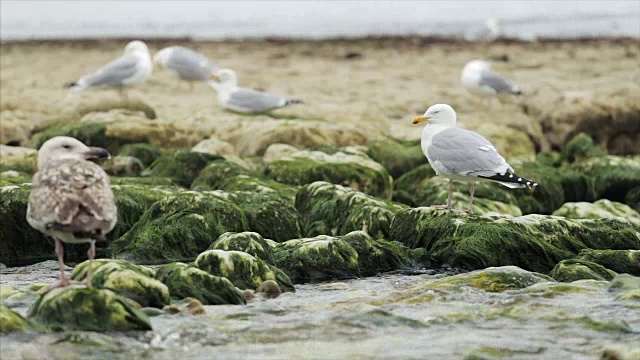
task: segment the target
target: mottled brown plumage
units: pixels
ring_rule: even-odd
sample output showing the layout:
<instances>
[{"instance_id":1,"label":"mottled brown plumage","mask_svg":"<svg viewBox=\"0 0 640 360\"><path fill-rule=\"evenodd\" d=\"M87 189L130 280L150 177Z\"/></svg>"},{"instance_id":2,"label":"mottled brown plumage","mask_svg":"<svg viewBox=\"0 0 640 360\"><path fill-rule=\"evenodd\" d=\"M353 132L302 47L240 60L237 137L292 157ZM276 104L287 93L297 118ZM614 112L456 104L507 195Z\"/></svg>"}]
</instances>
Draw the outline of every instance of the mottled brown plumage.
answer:
<instances>
[{"instance_id":1,"label":"mottled brown plumage","mask_svg":"<svg viewBox=\"0 0 640 360\"><path fill-rule=\"evenodd\" d=\"M105 235L113 229L117 220L117 211L108 176L100 166L87 160L108 156L108 151L98 148L90 148L74 138L64 137L55 137L44 143L39 152L38 163L39 170L34 176L27 211L27 220L32 227L56 239L56 252L59 259L61 274L61 281L51 287L64 286L69 283L64 274L63 253L62 243L90 243L89 257L91 261L95 253L95 240L105 240Z\"/></svg>"}]
</instances>

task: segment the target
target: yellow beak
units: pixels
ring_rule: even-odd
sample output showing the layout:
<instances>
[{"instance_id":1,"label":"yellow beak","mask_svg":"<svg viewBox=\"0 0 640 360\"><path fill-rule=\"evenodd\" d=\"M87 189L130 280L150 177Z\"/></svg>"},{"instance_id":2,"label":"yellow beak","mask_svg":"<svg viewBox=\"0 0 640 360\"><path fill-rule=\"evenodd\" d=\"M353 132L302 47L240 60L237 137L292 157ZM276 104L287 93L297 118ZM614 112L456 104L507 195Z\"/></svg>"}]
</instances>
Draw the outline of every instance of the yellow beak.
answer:
<instances>
[{"instance_id":1,"label":"yellow beak","mask_svg":"<svg viewBox=\"0 0 640 360\"><path fill-rule=\"evenodd\" d=\"M213 80L218 80L218 76L214 73L213 72L210 76L210 79Z\"/></svg>"},{"instance_id":2,"label":"yellow beak","mask_svg":"<svg viewBox=\"0 0 640 360\"><path fill-rule=\"evenodd\" d=\"M418 116L413 119L413 124L417 124L422 122L430 120L428 119L430 118L423 116Z\"/></svg>"}]
</instances>

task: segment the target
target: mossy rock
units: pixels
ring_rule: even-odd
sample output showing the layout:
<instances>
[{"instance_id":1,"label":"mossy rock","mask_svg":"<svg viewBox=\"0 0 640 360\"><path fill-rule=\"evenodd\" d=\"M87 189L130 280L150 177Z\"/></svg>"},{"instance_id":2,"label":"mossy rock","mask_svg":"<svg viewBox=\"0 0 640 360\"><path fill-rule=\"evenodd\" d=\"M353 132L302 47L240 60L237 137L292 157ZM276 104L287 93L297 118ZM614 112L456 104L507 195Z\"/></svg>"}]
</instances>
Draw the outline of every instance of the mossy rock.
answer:
<instances>
[{"instance_id":1,"label":"mossy rock","mask_svg":"<svg viewBox=\"0 0 640 360\"><path fill-rule=\"evenodd\" d=\"M636 276L640 276L640 250L603 250L583 249L575 259L587 260L601 265L618 273L627 273Z\"/></svg>"},{"instance_id":2,"label":"mossy rock","mask_svg":"<svg viewBox=\"0 0 640 360\"><path fill-rule=\"evenodd\" d=\"M251 172L235 163L225 160L227 159L220 158L207 164L193 181L191 184L191 189L200 191L207 190L226 190L228 186L232 183L237 176L242 175L251 175Z\"/></svg>"},{"instance_id":3,"label":"mossy rock","mask_svg":"<svg viewBox=\"0 0 640 360\"><path fill-rule=\"evenodd\" d=\"M369 158L365 153L345 150L346 152L341 151L334 154L329 154L318 151L301 151L272 162L267 165L265 173L269 178L282 183L294 185L304 185L319 181L324 181L350 187L357 191L390 200L392 193L392 178L383 166Z\"/></svg>"},{"instance_id":4,"label":"mossy rock","mask_svg":"<svg viewBox=\"0 0 640 360\"><path fill-rule=\"evenodd\" d=\"M117 155L105 161L101 165L106 173L112 176L139 176L145 167L140 160L134 157L130 156Z\"/></svg>"},{"instance_id":5,"label":"mossy rock","mask_svg":"<svg viewBox=\"0 0 640 360\"><path fill-rule=\"evenodd\" d=\"M208 250L199 255L195 261L195 266L202 270L212 275L227 278L237 287L241 289L255 289L265 280L275 280L283 291L295 291L290 279L283 271L274 266L269 265L261 259L240 251Z\"/></svg>"},{"instance_id":6,"label":"mossy rock","mask_svg":"<svg viewBox=\"0 0 640 360\"><path fill-rule=\"evenodd\" d=\"M461 287L471 287L489 292L501 292L509 290L523 289L538 283L553 281L553 279L543 274L527 271L515 266L504 266L500 267L493 267L439 279L431 280L417 286L424 288L437 289L457 289Z\"/></svg>"},{"instance_id":7,"label":"mossy rock","mask_svg":"<svg viewBox=\"0 0 640 360\"><path fill-rule=\"evenodd\" d=\"M188 188L191 184L198 176L201 171L207 166L207 164L222 157L203 153L193 152L186 150L180 150L170 153L164 154L155 160L148 168L144 174L157 177L169 177L177 184Z\"/></svg>"},{"instance_id":8,"label":"mossy rock","mask_svg":"<svg viewBox=\"0 0 640 360\"><path fill-rule=\"evenodd\" d=\"M411 262L408 252L401 245L382 240L376 240L363 231L354 231L341 237L340 240L350 245L355 249L358 254L358 261L359 271L362 276L370 276L378 273L397 270L408 266Z\"/></svg>"},{"instance_id":9,"label":"mossy rock","mask_svg":"<svg viewBox=\"0 0 640 360\"><path fill-rule=\"evenodd\" d=\"M358 252L348 243L335 237L321 235L316 237L290 240L278 245L274 251L277 266L286 272L294 283L298 283L336 279L356 278L360 276L359 259Z\"/></svg>"},{"instance_id":10,"label":"mossy rock","mask_svg":"<svg viewBox=\"0 0 640 360\"><path fill-rule=\"evenodd\" d=\"M0 172L0 188L6 186L21 185L27 183L31 183L32 179L32 175L22 172L10 170Z\"/></svg>"},{"instance_id":11,"label":"mossy rock","mask_svg":"<svg viewBox=\"0 0 640 360\"><path fill-rule=\"evenodd\" d=\"M606 152L598 148L594 143L593 139L587 133L580 133L566 144L561 153L561 160L571 163L594 157L607 156Z\"/></svg>"},{"instance_id":12,"label":"mossy rock","mask_svg":"<svg viewBox=\"0 0 640 360\"><path fill-rule=\"evenodd\" d=\"M320 235L344 235L352 231L366 229L368 234L375 238L388 238L390 224L394 215L405 206L380 199L358 192L346 187L325 182L316 182L300 188L296 196L296 207L302 218L302 232L304 236L310 237Z\"/></svg>"},{"instance_id":13,"label":"mossy rock","mask_svg":"<svg viewBox=\"0 0 640 360\"><path fill-rule=\"evenodd\" d=\"M609 281L615 277L617 273L608 269L601 265L591 261L579 259L567 259L559 262L552 270L549 275L558 281L565 282L572 282L578 280L588 279Z\"/></svg>"},{"instance_id":14,"label":"mossy rock","mask_svg":"<svg viewBox=\"0 0 640 360\"><path fill-rule=\"evenodd\" d=\"M153 270L145 267L133 264L123 260L105 259L101 259L93 261L93 268L92 285L96 288L100 289L104 288L113 291L119 295L132 299L144 307L152 307L161 308L169 304L170 300L169 289L161 282L155 279ZM89 261L85 261L75 267L71 276L72 280L82 281L86 279Z\"/></svg>"},{"instance_id":15,"label":"mossy rock","mask_svg":"<svg viewBox=\"0 0 640 360\"><path fill-rule=\"evenodd\" d=\"M284 201L278 196L267 195L260 193L242 191L229 193L229 200L233 201L244 213L247 219L248 225L248 230L256 232L267 238L280 242L301 237L301 217L296 208Z\"/></svg>"},{"instance_id":16,"label":"mossy rock","mask_svg":"<svg viewBox=\"0 0 640 360\"><path fill-rule=\"evenodd\" d=\"M606 156L591 158L584 161L574 163L570 168L583 174L592 180L595 193L597 199L603 198L619 202L624 202L627 195L630 191L639 186L640 182L640 156L621 157L617 156Z\"/></svg>"},{"instance_id":17,"label":"mossy rock","mask_svg":"<svg viewBox=\"0 0 640 360\"><path fill-rule=\"evenodd\" d=\"M5 334L15 332L27 332L33 330L33 326L30 321L24 318L24 317L10 309L5 306L0 306L0 334Z\"/></svg>"},{"instance_id":18,"label":"mossy rock","mask_svg":"<svg viewBox=\"0 0 640 360\"><path fill-rule=\"evenodd\" d=\"M610 282L607 290L612 293L616 294L616 300L623 301L640 301L640 277L633 276L628 274L619 274Z\"/></svg>"},{"instance_id":19,"label":"mossy rock","mask_svg":"<svg viewBox=\"0 0 640 360\"><path fill-rule=\"evenodd\" d=\"M518 217L483 217L451 211L438 210L431 208L404 209L396 214L391 225L390 240L401 242L411 249L424 248L426 266L435 267L446 265L472 270L505 265L515 265L524 269L543 273L547 273L561 260L572 258L582 249L640 249L640 237L633 225L613 219L573 220L553 216L533 215Z\"/></svg>"},{"instance_id":20,"label":"mossy rock","mask_svg":"<svg viewBox=\"0 0 640 360\"><path fill-rule=\"evenodd\" d=\"M386 168L389 173L394 179L411 170L419 166L428 162L423 153L419 142L400 142L390 139L385 140L368 142L367 146L368 148L367 155Z\"/></svg>"},{"instance_id":21,"label":"mossy rock","mask_svg":"<svg viewBox=\"0 0 640 360\"><path fill-rule=\"evenodd\" d=\"M275 263L272 249L260 234L253 232L242 232L240 233L228 232L223 234L210 246L208 250L216 250L214 249L229 251L242 251L262 260L269 264L273 265Z\"/></svg>"},{"instance_id":22,"label":"mossy rock","mask_svg":"<svg viewBox=\"0 0 640 360\"><path fill-rule=\"evenodd\" d=\"M616 218L631 223L640 229L640 214L632 208L622 203L614 202L606 199L602 199L592 203L583 202L571 203L566 203L559 209L554 212L553 215L566 217L572 219L588 219L611 218Z\"/></svg>"},{"instance_id":23,"label":"mossy rock","mask_svg":"<svg viewBox=\"0 0 640 360\"><path fill-rule=\"evenodd\" d=\"M190 297L198 299L205 305L223 305L227 304L236 305L245 304L246 302L242 292L231 283L227 278L214 276L194 266L181 263L172 263L163 266L156 271L156 278L161 281L168 287L172 297L179 299Z\"/></svg>"},{"instance_id":24,"label":"mossy rock","mask_svg":"<svg viewBox=\"0 0 640 360\"><path fill-rule=\"evenodd\" d=\"M190 260L206 249L222 234L229 231L240 232L248 229L248 223L243 211L234 203L228 199L229 194L217 191L205 192L184 191L164 198L156 202L142 215L137 223L125 234L109 246L115 257L141 263L164 263L174 261Z\"/></svg>"},{"instance_id":25,"label":"mossy rock","mask_svg":"<svg viewBox=\"0 0 640 360\"><path fill-rule=\"evenodd\" d=\"M139 177L133 177L125 176L121 177L117 176L111 176L110 179L112 185L121 185L138 186L151 187L155 190L164 190L170 193L174 193L178 191L185 190L184 188L177 185L171 178L163 177L153 177L149 176Z\"/></svg>"},{"instance_id":26,"label":"mossy rock","mask_svg":"<svg viewBox=\"0 0 640 360\"><path fill-rule=\"evenodd\" d=\"M120 296L110 290L71 286L54 289L41 296L31 308L28 317L33 321L47 326L57 331L66 330L107 331L152 330L148 317L133 305L131 301Z\"/></svg>"},{"instance_id":27,"label":"mossy rock","mask_svg":"<svg viewBox=\"0 0 640 360\"><path fill-rule=\"evenodd\" d=\"M125 156L131 156L136 158L141 161L145 168L152 164L155 160L161 156L164 150L158 146L145 143L136 143L134 144L127 144L121 147L118 155Z\"/></svg>"},{"instance_id":28,"label":"mossy rock","mask_svg":"<svg viewBox=\"0 0 640 360\"><path fill-rule=\"evenodd\" d=\"M0 173L7 171L16 171L20 173L29 174L31 175L37 172L37 152L35 153L27 154L23 154L9 155L1 154L0 159Z\"/></svg>"}]
</instances>

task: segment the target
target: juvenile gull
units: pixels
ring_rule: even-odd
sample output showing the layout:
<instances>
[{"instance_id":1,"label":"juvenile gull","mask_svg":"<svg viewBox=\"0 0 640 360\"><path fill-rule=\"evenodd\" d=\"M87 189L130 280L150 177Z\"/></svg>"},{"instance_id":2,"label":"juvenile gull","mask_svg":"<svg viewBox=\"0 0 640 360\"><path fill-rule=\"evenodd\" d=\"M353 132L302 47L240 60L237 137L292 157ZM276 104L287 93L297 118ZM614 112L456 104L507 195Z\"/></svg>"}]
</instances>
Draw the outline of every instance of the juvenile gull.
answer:
<instances>
[{"instance_id":1,"label":"juvenile gull","mask_svg":"<svg viewBox=\"0 0 640 360\"><path fill-rule=\"evenodd\" d=\"M470 208L464 212L473 213L473 199L476 181L493 181L509 188L537 187L537 182L516 175L513 169L497 151L491 143L479 134L468 130L456 127L456 114L452 107L446 104L437 104L430 107L423 116L417 116L412 123L417 124L425 121L429 122L422 132L421 141L422 150L437 175L449 179L448 198L447 205L436 207L451 209L453 185L454 180L470 183Z\"/></svg>"},{"instance_id":2,"label":"juvenile gull","mask_svg":"<svg viewBox=\"0 0 640 360\"><path fill-rule=\"evenodd\" d=\"M38 154L38 171L33 178L26 217L29 224L34 228L54 238L60 269L60 280L50 286L50 289L70 284L64 273L63 243L90 243L88 255L90 261L86 283L91 287L92 261L95 255L95 240L105 240L105 235L113 229L117 220L117 211L108 176L102 168L89 160L110 157L106 149L87 146L75 138L59 136L46 141L41 147Z\"/></svg>"},{"instance_id":3,"label":"juvenile gull","mask_svg":"<svg viewBox=\"0 0 640 360\"><path fill-rule=\"evenodd\" d=\"M498 74L490 71L491 67L491 63L484 60L474 60L467 63L464 68L461 77L461 79L463 86L473 93L485 95L501 95L505 94L510 95L521 95L521 89L511 81L502 77Z\"/></svg>"},{"instance_id":4,"label":"juvenile gull","mask_svg":"<svg viewBox=\"0 0 640 360\"><path fill-rule=\"evenodd\" d=\"M109 87L118 88L121 93L124 86L138 84L146 81L151 74L153 66L147 45L144 42L136 40L127 44L121 57L109 63L97 71L82 77L77 81L69 85L72 91L79 91L94 87Z\"/></svg>"},{"instance_id":5,"label":"juvenile gull","mask_svg":"<svg viewBox=\"0 0 640 360\"><path fill-rule=\"evenodd\" d=\"M216 70L214 66L207 57L193 50L180 46L172 46L161 49L154 57L154 62L171 71L180 79L189 82L192 87L194 81L209 81L211 74Z\"/></svg>"},{"instance_id":6,"label":"juvenile gull","mask_svg":"<svg viewBox=\"0 0 640 360\"><path fill-rule=\"evenodd\" d=\"M228 69L223 69L210 76L218 85L213 87L218 91L218 99L219 103L223 108L242 113L264 113L279 108L294 104L301 104L301 100L290 99L266 92L243 88L237 86L237 76L234 70Z\"/></svg>"}]
</instances>

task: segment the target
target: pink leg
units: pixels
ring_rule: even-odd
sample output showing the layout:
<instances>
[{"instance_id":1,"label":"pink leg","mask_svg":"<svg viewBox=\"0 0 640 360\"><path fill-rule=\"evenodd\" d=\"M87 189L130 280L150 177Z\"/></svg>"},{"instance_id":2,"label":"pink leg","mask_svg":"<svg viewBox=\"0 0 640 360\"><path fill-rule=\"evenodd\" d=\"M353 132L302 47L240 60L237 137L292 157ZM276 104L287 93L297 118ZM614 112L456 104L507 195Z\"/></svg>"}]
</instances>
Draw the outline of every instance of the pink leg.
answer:
<instances>
[{"instance_id":1,"label":"pink leg","mask_svg":"<svg viewBox=\"0 0 640 360\"><path fill-rule=\"evenodd\" d=\"M470 204L469 209L454 209L454 210L471 214L473 214L473 203L475 188L475 183L471 183L470 188Z\"/></svg>"},{"instance_id":2,"label":"pink leg","mask_svg":"<svg viewBox=\"0 0 640 360\"><path fill-rule=\"evenodd\" d=\"M60 273L60 280L50 285L47 289L47 292L55 288L68 286L70 283L64 272L65 267L64 262L64 251L62 242L60 240L56 239L55 251L58 258Z\"/></svg>"},{"instance_id":3,"label":"pink leg","mask_svg":"<svg viewBox=\"0 0 640 360\"><path fill-rule=\"evenodd\" d=\"M90 244L90 248L88 251L89 262L88 266L86 284L88 287L92 287L92 263L95 256L95 240L91 240Z\"/></svg>"},{"instance_id":4,"label":"pink leg","mask_svg":"<svg viewBox=\"0 0 640 360\"><path fill-rule=\"evenodd\" d=\"M439 209L451 209L452 207L452 194L454 187L453 182L450 178L449 182L448 191L448 197L447 204L445 205L436 205L430 206Z\"/></svg>"}]
</instances>

